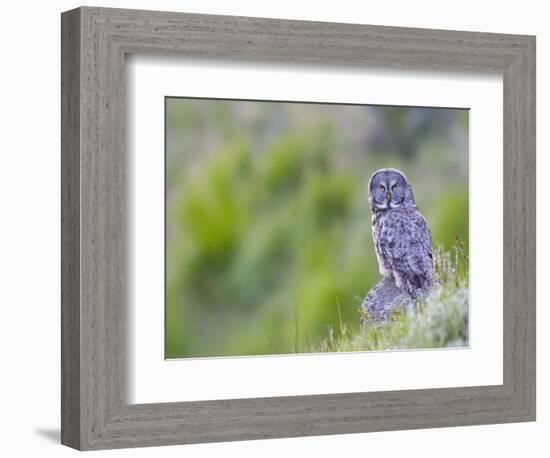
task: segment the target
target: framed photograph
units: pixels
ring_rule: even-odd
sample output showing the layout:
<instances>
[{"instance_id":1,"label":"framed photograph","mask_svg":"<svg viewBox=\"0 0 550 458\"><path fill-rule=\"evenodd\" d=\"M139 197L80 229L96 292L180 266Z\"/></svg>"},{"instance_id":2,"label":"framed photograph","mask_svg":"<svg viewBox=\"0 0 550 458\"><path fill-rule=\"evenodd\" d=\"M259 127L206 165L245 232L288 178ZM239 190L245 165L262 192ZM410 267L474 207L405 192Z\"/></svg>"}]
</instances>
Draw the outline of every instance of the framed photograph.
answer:
<instances>
[{"instance_id":1,"label":"framed photograph","mask_svg":"<svg viewBox=\"0 0 550 458\"><path fill-rule=\"evenodd\" d=\"M535 420L535 37L526 36L85 7L62 13L62 444L82 450L240 440L526 421Z\"/></svg>"}]
</instances>

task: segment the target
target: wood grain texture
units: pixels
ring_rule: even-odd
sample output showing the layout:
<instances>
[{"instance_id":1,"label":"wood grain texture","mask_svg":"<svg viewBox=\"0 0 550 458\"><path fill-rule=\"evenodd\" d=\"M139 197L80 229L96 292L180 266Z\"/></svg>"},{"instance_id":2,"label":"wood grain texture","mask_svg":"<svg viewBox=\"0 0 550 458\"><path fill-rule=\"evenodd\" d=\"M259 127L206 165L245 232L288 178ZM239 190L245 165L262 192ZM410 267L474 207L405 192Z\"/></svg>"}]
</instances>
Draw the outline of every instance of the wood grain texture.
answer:
<instances>
[{"instance_id":1,"label":"wood grain texture","mask_svg":"<svg viewBox=\"0 0 550 458\"><path fill-rule=\"evenodd\" d=\"M62 14L62 351L62 443L78 449L95 449L391 430L534 420L535 412L535 38L526 36L251 18L95 8L83 8ZM198 58L260 61L273 64L396 67L453 71L496 72L504 75L504 385L493 386L174 403L129 405L126 396L125 344L127 301L127 169L124 59L128 53L173 55Z\"/></svg>"},{"instance_id":2,"label":"wood grain texture","mask_svg":"<svg viewBox=\"0 0 550 458\"><path fill-rule=\"evenodd\" d=\"M61 32L61 91L62 95L61 106L62 127L61 136L61 256L62 260L61 281L62 320L61 333L61 409L62 413L61 434L62 443L79 449L80 443L80 342L78 329L80 321L80 283L79 279L80 259L79 245L80 235L79 194L80 168L79 161L80 139L80 43L79 26L80 16L79 11L70 11L63 18Z\"/></svg>"}]
</instances>

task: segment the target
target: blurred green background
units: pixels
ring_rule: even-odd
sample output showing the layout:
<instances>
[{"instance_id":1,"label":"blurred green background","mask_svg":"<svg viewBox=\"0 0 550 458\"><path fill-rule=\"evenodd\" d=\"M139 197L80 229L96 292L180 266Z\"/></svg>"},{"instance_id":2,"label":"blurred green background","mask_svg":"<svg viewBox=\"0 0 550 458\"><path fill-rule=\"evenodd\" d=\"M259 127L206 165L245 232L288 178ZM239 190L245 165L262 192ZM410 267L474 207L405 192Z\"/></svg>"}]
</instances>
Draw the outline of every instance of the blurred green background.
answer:
<instances>
[{"instance_id":1,"label":"blurred green background","mask_svg":"<svg viewBox=\"0 0 550 458\"><path fill-rule=\"evenodd\" d=\"M366 188L369 177L379 167L394 167L404 171L412 185L418 206L430 223L434 245L450 251L457 237L468 243L468 110L449 109L166 98L166 358L294 353L310 351L327 335L327 328L343 322L359 327L359 307L364 296L379 278L371 233L371 218Z\"/></svg>"}]
</instances>

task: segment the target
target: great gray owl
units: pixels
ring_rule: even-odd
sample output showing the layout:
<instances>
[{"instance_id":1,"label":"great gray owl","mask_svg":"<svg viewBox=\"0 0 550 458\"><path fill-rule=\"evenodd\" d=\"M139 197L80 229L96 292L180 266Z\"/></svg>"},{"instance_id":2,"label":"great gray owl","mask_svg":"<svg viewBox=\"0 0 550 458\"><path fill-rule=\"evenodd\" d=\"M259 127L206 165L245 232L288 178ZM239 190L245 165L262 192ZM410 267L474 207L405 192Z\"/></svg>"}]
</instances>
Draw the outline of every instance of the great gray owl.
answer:
<instances>
[{"instance_id":1,"label":"great gray owl","mask_svg":"<svg viewBox=\"0 0 550 458\"><path fill-rule=\"evenodd\" d=\"M418 210L414 199L411 186L403 173L398 170L389 168L378 170L371 176L368 187L369 204L373 213L372 218L372 229L374 245L378 260L380 274L395 281L396 286L413 298L417 297L419 293L424 292L432 286L432 245L431 234L426 220Z\"/></svg>"}]
</instances>

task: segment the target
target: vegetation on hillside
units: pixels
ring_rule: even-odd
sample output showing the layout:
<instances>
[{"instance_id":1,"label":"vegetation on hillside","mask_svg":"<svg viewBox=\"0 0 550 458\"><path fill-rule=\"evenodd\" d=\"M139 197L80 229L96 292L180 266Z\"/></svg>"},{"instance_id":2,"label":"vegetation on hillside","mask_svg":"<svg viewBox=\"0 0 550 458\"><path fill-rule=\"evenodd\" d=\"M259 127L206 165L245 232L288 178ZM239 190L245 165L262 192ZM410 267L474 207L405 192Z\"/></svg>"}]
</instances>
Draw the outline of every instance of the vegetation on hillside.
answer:
<instances>
[{"instance_id":1,"label":"vegetation on hillside","mask_svg":"<svg viewBox=\"0 0 550 458\"><path fill-rule=\"evenodd\" d=\"M393 316L388 321L376 321L365 315L361 328L341 320L336 327L330 326L326 337L318 347L312 347L310 351L336 352L433 348L450 347L461 347L469 345L469 316L468 259L463 250L463 242L457 241L453 256L447 251L437 250L434 257L436 285L430 293L417 301L408 309L395 310Z\"/></svg>"}]
</instances>

